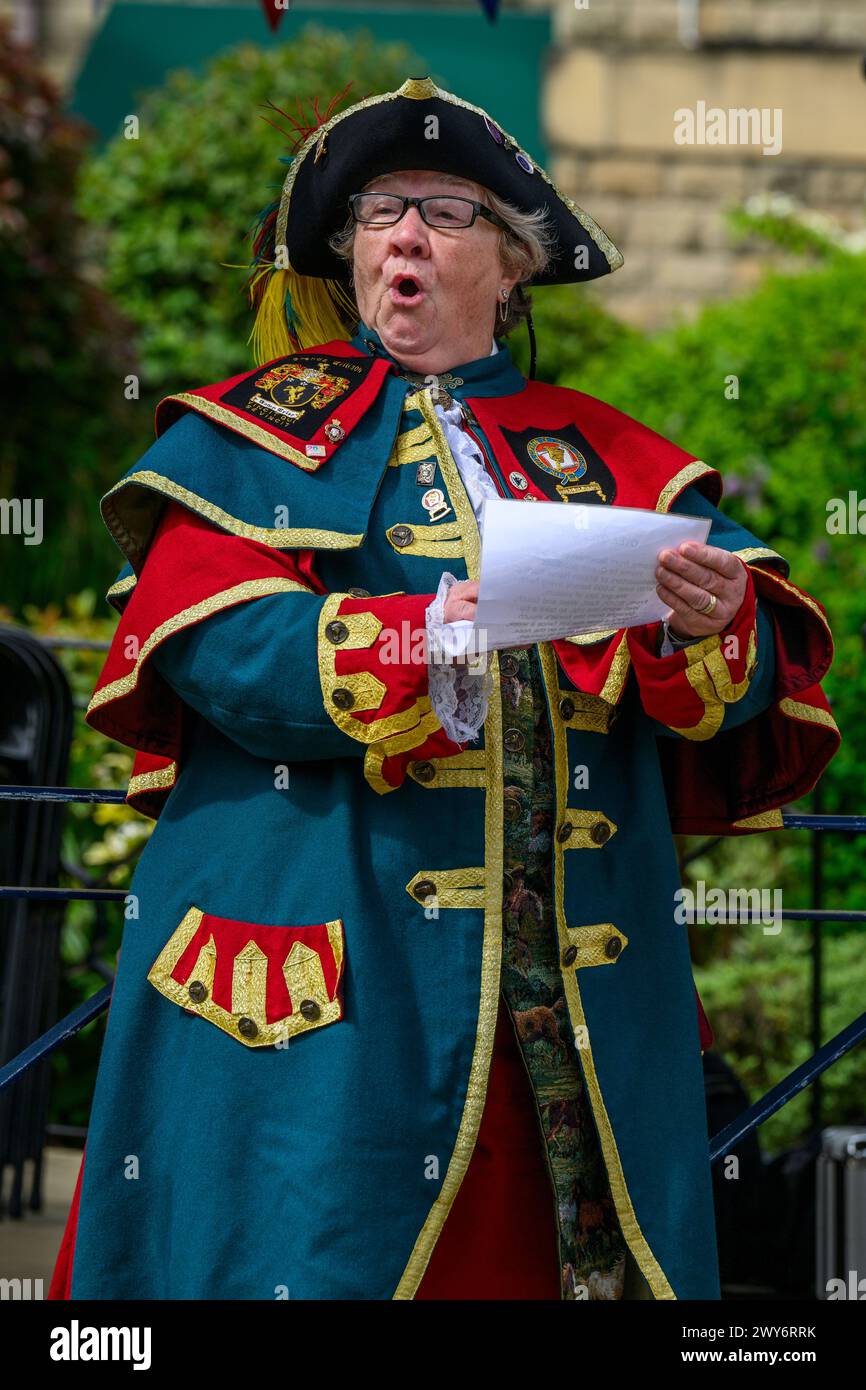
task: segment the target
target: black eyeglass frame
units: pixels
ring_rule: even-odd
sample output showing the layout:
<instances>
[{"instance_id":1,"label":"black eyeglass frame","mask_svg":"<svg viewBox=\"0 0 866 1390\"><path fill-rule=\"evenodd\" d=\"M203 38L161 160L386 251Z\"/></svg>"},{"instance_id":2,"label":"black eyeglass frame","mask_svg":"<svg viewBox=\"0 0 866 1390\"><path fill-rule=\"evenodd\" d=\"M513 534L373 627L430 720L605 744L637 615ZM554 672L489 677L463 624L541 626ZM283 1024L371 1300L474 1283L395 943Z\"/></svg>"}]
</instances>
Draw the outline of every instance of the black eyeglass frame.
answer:
<instances>
[{"instance_id":1,"label":"black eyeglass frame","mask_svg":"<svg viewBox=\"0 0 866 1390\"><path fill-rule=\"evenodd\" d=\"M425 214L424 203L444 198L452 199L470 205L474 211L470 223L451 228L451 230L465 230L474 225L479 214L497 228L509 230L508 224L491 209L479 201L457 195L446 194L428 195L421 197L412 197L408 195L399 195L388 190L367 190L349 196L348 202L354 221L360 225L379 226L394 226L401 220L411 206L416 206L423 221L435 230L449 230L448 226L440 226L429 222ZM402 211L391 221L372 222L358 217L355 208L355 200L377 194L401 199L403 204Z\"/></svg>"}]
</instances>

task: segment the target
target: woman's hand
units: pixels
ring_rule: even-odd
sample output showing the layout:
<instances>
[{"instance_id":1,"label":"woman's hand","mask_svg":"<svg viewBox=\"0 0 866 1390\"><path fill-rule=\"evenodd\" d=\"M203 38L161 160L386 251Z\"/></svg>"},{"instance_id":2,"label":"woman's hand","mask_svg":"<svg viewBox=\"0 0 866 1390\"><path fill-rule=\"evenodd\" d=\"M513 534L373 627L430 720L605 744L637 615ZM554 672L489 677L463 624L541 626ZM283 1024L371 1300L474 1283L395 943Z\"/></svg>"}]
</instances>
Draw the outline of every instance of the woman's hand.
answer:
<instances>
[{"instance_id":1,"label":"woman's hand","mask_svg":"<svg viewBox=\"0 0 866 1390\"><path fill-rule=\"evenodd\" d=\"M468 581L459 581L452 585L446 597L443 612L444 622L450 622L464 620L475 621L479 586L478 581Z\"/></svg>"},{"instance_id":2,"label":"woman's hand","mask_svg":"<svg viewBox=\"0 0 866 1390\"><path fill-rule=\"evenodd\" d=\"M741 606L747 587L746 565L736 556L722 548L691 542L683 542L676 550L666 549L659 553L656 574L658 595L673 611L668 627L679 636L702 637L719 632L728 625ZM715 597L715 605L710 612L700 612L707 606L711 595Z\"/></svg>"}]
</instances>

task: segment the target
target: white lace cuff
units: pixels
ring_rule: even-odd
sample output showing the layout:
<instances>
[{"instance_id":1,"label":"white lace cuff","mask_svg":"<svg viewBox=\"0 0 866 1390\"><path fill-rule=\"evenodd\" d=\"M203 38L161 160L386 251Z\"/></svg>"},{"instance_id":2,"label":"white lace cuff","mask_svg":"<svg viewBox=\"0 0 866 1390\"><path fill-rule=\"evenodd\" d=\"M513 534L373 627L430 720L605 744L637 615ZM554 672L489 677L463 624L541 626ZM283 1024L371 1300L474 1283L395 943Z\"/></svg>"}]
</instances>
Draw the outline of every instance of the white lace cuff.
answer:
<instances>
[{"instance_id":1,"label":"white lace cuff","mask_svg":"<svg viewBox=\"0 0 866 1390\"><path fill-rule=\"evenodd\" d=\"M475 740L486 717L492 682L486 653L471 652L467 661L455 665L470 649L470 641L474 626L468 619L447 623L443 620L445 600L452 585L458 582L455 576L446 571L441 578L436 596L425 612L428 647L428 685L432 708L449 738L457 744Z\"/></svg>"}]
</instances>

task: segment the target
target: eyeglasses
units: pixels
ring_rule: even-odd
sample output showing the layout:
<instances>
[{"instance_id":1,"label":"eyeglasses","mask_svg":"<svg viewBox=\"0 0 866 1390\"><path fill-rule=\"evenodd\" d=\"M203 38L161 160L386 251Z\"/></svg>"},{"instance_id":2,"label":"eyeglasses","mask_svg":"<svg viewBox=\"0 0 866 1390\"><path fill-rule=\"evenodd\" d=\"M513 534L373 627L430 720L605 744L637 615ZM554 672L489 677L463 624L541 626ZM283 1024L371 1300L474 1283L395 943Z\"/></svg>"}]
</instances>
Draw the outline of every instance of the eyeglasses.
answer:
<instances>
[{"instance_id":1,"label":"eyeglasses","mask_svg":"<svg viewBox=\"0 0 866 1390\"><path fill-rule=\"evenodd\" d=\"M392 225L400 221L410 206L415 206L426 224L435 228L466 228L472 226L479 215L496 226L507 230L507 223L481 202L458 196L433 195L420 198L375 191L352 194L348 200L355 222L379 226Z\"/></svg>"}]
</instances>

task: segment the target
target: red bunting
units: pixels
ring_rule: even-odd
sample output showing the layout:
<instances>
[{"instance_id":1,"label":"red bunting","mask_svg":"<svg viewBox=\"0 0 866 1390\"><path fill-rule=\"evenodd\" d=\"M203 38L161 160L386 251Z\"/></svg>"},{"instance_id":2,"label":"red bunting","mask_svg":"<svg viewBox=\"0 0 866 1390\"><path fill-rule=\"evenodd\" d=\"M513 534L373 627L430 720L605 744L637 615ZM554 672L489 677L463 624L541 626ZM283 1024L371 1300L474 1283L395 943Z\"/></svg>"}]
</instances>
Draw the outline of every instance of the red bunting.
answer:
<instances>
[{"instance_id":1,"label":"red bunting","mask_svg":"<svg viewBox=\"0 0 866 1390\"><path fill-rule=\"evenodd\" d=\"M261 0L262 8L269 26L272 32L276 32L280 22L291 3L291 0Z\"/></svg>"}]
</instances>

